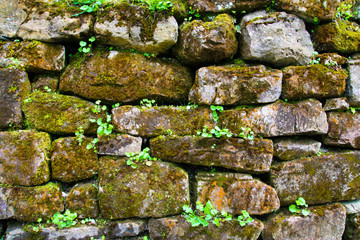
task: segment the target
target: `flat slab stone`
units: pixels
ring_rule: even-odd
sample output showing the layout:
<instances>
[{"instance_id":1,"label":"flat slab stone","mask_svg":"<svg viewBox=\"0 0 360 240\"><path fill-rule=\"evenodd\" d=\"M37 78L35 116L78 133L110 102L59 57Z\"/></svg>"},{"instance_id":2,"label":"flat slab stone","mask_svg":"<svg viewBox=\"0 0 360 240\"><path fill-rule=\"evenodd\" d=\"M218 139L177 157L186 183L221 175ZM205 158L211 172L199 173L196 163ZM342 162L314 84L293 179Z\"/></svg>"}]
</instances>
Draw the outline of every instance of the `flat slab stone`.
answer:
<instances>
[{"instance_id":1,"label":"flat slab stone","mask_svg":"<svg viewBox=\"0 0 360 240\"><path fill-rule=\"evenodd\" d=\"M213 128L212 112L209 108L205 108L189 109L185 107L153 107L149 108L128 106L122 106L117 108L112 108L112 122L115 127L115 131L134 135L150 137L162 135L169 129L176 135L191 135L196 134L197 131L202 130L205 125L209 128Z\"/></svg>"},{"instance_id":2,"label":"flat slab stone","mask_svg":"<svg viewBox=\"0 0 360 240\"><path fill-rule=\"evenodd\" d=\"M360 199L359 199L352 201L343 202L341 203L345 206L347 213L348 214L353 214L360 213Z\"/></svg>"},{"instance_id":3,"label":"flat slab stone","mask_svg":"<svg viewBox=\"0 0 360 240\"><path fill-rule=\"evenodd\" d=\"M126 156L125 152L126 153L131 152L135 153L139 153L141 150L142 142L142 138L138 137L136 137L126 134L112 134L108 135L100 136L99 141L97 145L98 154L105 155L122 156Z\"/></svg>"},{"instance_id":4,"label":"flat slab stone","mask_svg":"<svg viewBox=\"0 0 360 240\"><path fill-rule=\"evenodd\" d=\"M110 238L114 238L127 237L136 236L147 230L147 222L146 220L136 219L130 219L126 220L112 221L106 223L104 226L103 230L105 235Z\"/></svg>"},{"instance_id":5,"label":"flat slab stone","mask_svg":"<svg viewBox=\"0 0 360 240\"><path fill-rule=\"evenodd\" d=\"M322 108L322 104L318 101L314 99L311 99L291 104L279 101L271 104L259 107L242 109L226 110L221 113L219 121L222 128L227 128L233 133L238 134L242 132L242 128L250 128L254 133L265 137L269 137L293 135L304 135L325 134L328 130L328 126L326 114Z\"/></svg>"},{"instance_id":6,"label":"flat slab stone","mask_svg":"<svg viewBox=\"0 0 360 240\"><path fill-rule=\"evenodd\" d=\"M180 216L176 217L173 217L157 219L150 219L149 224L150 237L155 240L176 239L181 240L194 239L192 240L211 239L225 240L230 239L242 239L257 240L264 226L262 222L256 219L252 222L242 227L236 220L228 221L223 222L219 227L211 223L206 227L200 226L196 227L192 227L190 223L186 221L185 217Z\"/></svg>"},{"instance_id":7,"label":"flat slab stone","mask_svg":"<svg viewBox=\"0 0 360 240\"><path fill-rule=\"evenodd\" d=\"M329 145L337 146L354 148L359 149L360 147L360 113L356 112L355 114L344 112L328 112L327 114L328 116L329 130L326 136L324 137L323 142L324 144Z\"/></svg>"},{"instance_id":8,"label":"flat slab stone","mask_svg":"<svg viewBox=\"0 0 360 240\"><path fill-rule=\"evenodd\" d=\"M226 65L224 66L216 66L204 67L197 70L196 75L195 83L190 91L189 100L198 104L215 105L239 105L244 104L267 103L276 101L280 97L282 86L282 71L278 70L268 70L263 65L247 67L242 67L238 65Z\"/></svg>"},{"instance_id":9,"label":"flat slab stone","mask_svg":"<svg viewBox=\"0 0 360 240\"><path fill-rule=\"evenodd\" d=\"M251 175L236 173L198 173L196 176L196 200L204 204L209 200L212 204L214 208L220 211L224 210L225 211L232 214L241 214L241 210L245 210L250 214L260 215L272 212L278 210L280 207L280 202L274 188L256 179L253 179Z\"/></svg>"},{"instance_id":10,"label":"flat slab stone","mask_svg":"<svg viewBox=\"0 0 360 240\"><path fill-rule=\"evenodd\" d=\"M349 77L347 83L346 95L351 106L360 107L360 59L355 59L357 60L349 60L348 63L348 67L347 69L349 73Z\"/></svg>"},{"instance_id":11,"label":"flat slab stone","mask_svg":"<svg viewBox=\"0 0 360 240\"><path fill-rule=\"evenodd\" d=\"M299 197L303 197L308 204L320 204L329 202L353 200L360 197L360 183L358 180L360 176L360 151L350 151L348 152L330 153L319 156L310 157L281 163L273 166L270 172L270 185L274 187L280 199L282 205L289 205L294 203Z\"/></svg>"},{"instance_id":12,"label":"flat slab stone","mask_svg":"<svg viewBox=\"0 0 360 240\"><path fill-rule=\"evenodd\" d=\"M32 130L20 130L18 131L0 132L0 183L14 185L19 185L28 186L39 185L48 182L50 178L50 171L47 157L49 153L51 143L50 134L43 132L39 132Z\"/></svg>"},{"instance_id":13,"label":"flat slab stone","mask_svg":"<svg viewBox=\"0 0 360 240\"><path fill-rule=\"evenodd\" d=\"M299 158L306 157L314 155L317 155L320 150L321 144L322 143L311 139L302 139L284 138L282 139L278 139L274 141L274 156L280 159L280 160L287 161Z\"/></svg>"},{"instance_id":14,"label":"flat slab stone","mask_svg":"<svg viewBox=\"0 0 360 240\"><path fill-rule=\"evenodd\" d=\"M183 66L173 59L165 58L148 58L142 54L129 52L97 50L90 56L76 59L68 65L60 80L59 88L60 92L68 94L74 94L88 99L101 100L114 103L127 103L137 101L144 99L151 99L173 101L183 101L187 99L188 93L193 83L192 75L189 69Z\"/></svg>"},{"instance_id":15,"label":"flat slab stone","mask_svg":"<svg viewBox=\"0 0 360 240\"><path fill-rule=\"evenodd\" d=\"M271 166L273 149L272 140L262 139L247 140L235 138L207 138L187 136L182 137L178 136L158 136L160 137L150 139L150 146L152 156L165 160L173 162L185 163L189 164L207 166L220 166L242 172L260 173L269 171Z\"/></svg>"},{"instance_id":16,"label":"flat slab stone","mask_svg":"<svg viewBox=\"0 0 360 240\"><path fill-rule=\"evenodd\" d=\"M349 110L349 104L346 98L334 98L332 99L327 99L324 108L324 110L327 111L346 110Z\"/></svg>"},{"instance_id":17,"label":"flat slab stone","mask_svg":"<svg viewBox=\"0 0 360 240\"><path fill-rule=\"evenodd\" d=\"M305 240L316 239L337 240L341 239L345 229L346 215L346 211L343 205L336 203L335 204L313 207L309 207L310 212L309 216L295 215L288 211L284 211L271 217L266 221L264 230L262 233L262 239L265 240L277 239L282 240L296 240L301 239Z\"/></svg>"},{"instance_id":18,"label":"flat slab stone","mask_svg":"<svg viewBox=\"0 0 360 240\"><path fill-rule=\"evenodd\" d=\"M135 169L125 163L128 158L100 157L99 178L99 203L101 215L108 219L120 219L134 217L138 217L142 218L149 217L161 217L178 214L182 212L182 206L189 203L189 187L188 176L186 172L180 168L170 163L160 162L155 162L150 166L141 164Z\"/></svg>"}]
</instances>

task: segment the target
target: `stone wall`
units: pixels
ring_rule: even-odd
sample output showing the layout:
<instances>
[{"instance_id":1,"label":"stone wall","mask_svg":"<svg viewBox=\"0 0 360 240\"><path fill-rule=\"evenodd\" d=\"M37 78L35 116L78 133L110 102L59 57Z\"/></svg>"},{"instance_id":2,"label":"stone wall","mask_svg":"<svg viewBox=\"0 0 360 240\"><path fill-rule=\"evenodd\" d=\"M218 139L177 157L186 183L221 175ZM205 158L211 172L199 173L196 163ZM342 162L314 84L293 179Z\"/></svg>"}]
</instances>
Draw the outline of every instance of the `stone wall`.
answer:
<instances>
[{"instance_id":1,"label":"stone wall","mask_svg":"<svg viewBox=\"0 0 360 240\"><path fill-rule=\"evenodd\" d=\"M326 2L310 0L246 1L224 0L173 0L164 11L153 10L143 1L103 1L98 9L83 14L78 1L26 0L0 0L0 7L0 139L0 232L5 239L273 239L360 239L360 146L360 31L357 2L332 0ZM183 205L191 205L194 210L197 201L203 204L211 202L214 209L232 214L234 220L194 228L184 217ZM54 224L54 216L69 211L78 215L65 229ZM309 214L292 214L288 208L301 197L307 201ZM255 220L243 227L234 219L246 210Z\"/></svg>"}]
</instances>

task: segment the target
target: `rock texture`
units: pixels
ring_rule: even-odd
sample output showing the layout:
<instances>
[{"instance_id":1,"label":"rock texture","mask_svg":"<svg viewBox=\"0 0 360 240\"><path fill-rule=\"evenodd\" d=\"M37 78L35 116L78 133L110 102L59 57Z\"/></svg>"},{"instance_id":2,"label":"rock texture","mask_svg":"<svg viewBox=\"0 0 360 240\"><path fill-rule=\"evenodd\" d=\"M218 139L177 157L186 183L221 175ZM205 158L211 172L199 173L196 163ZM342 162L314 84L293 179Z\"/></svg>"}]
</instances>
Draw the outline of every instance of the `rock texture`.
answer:
<instances>
[{"instance_id":1,"label":"rock texture","mask_svg":"<svg viewBox=\"0 0 360 240\"><path fill-rule=\"evenodd\" d=\"M272 212L278 210L280 206L280 202L275 190L270 186L258 180L253 179L251 175L236 173L199 173L195 176L197 181L196 188L196 196L197 200L204 204L210 200L214 208L220 211L224 210L225 211L232 214L241 214L241 210L245 210L250 214L260 215Z\"/></svg>"},{"instance_id":2,"label":"rock texture","mask_svg":"<svg viewBox=\"0 0 360 240\"><path fill-rule=\"evenodd\" d=\"M124 103L139 101L144 98L148 99L167 100L176 101L185 100L192 85L192 76L189 70L174 60L170 59L159 59L155 58L149 59L143 55L129 52L109 51L97 51L93 56L78 59L73 61L67 68L60 80L59 90L63 93L72 93L90 99Z\"/></svg>"},{"instance_id":3,"label":"rock texture","mask_svg":"<svg viewBox=\"0 0 360 240\"><path fill-rule=\"evenodd\" d=\"M326 111L345 110L349 110L349 104L346 98L334 98L332 99L327 99L325 104L324 109Z\"/></svg>"},{"instance_id":4,"label":"rock texture","mask_svg":"<svg viewBox=\"0 0 360 240\"><path fill-rule=\"evenodd\" d=\"M360 115L359 111L354 114L343 112L330 112L328 113L329 130L323 141L324 144L345 147L357 148L358 150L360 147Z\"/></svg>"},{"instance_id":5,"label":"rock texture","mask_svg":"<svg viewBox=\"0 0 360 240\"><path fill-rule=\"evenodd\" d=\"M249 128L257 134L266 137L293 135L300 135L325 134L328 130L328 125L326 115L319 101L312 99L291 104L290 104L279 101L278 102L260 107L231 110L227 110L221 113L219 122L223 128L227 128L233 133L238 134L242 132L242 128Z\"/></svg>"},{"instance_id":6,"label":"rock texture","mask_svg":"<svg viewBox=\"0 0 360 240\"><path fill-rule=\"evenodd\" d=\"M215 13L228 12L235 11L240 12L244 11L248 12L256 9L265 7L266 5L270 3L268 0L253 0L247 1L225 0L220 0L213 2L215 1L207 0L187 0L187 1L192 8L193 9L199 10L200 13Z\"/></svg>"},{"instance_id":7,"label":"rock texture","mask_svg":"<svg viewBox=\"0 0 360 240\"><path fill-rule=\"evenodd\" d=\"M294 215L287 211L277 214L266 221L264 230L262 234L262 240L268 240L276 239L281 240L294 240L301 239L305 240L318 239L335 240L342 239L342 236L345 229L346 213L345 207L338 203L329 205L312 207L307 209L310 210L310 214L306 217L299 215Z\"/></svg>"},{"instance_id":8,"label":"rock texture","mask_svg":"<svg viewBox=\"0 0 360 240\"><path fill-rule=\"evenodd\" d=\"M352 200L360 198L360 185L359 181L360 159L360 152L354 151L352 152L344 152L324 154L317 156L290 161L272 166L270 173L270 183L276 190L282 205L289 205L295 202L300 196L304 198L308 204L318 204L337 201Z\"/></svg>"},{"instance_id":9,"label":"rock texture","mask_svg":"<svg viewBox=\"0 0 360 240\"><path fill-rule=\"evenodd\" d=\"M25 19L27 15L22 6L18 2L11 0L1 0L0 3L0 34L1 36L5 36L11 38L15 37L18 30L21 24Z\"/></svg>"},{"instance_id":10,"label":"rock texture","mask_svg":"<svg viewBox=\"0 0 360 240\"><path fill-rule=\"evenodd\" d=\"M125 134L119 135L121 134L111 134L107 136L105 135L100 137L99 140L97 147L98 151L98 154L105 155L121 156L125 156L125 153L132 152L137 153L141 151L142 141L143 140L139 137L134 137L130 135Z\"/></svg>"},{"instance_id":11,"label":"rock texture","mask_svg":"<svg viewBox=\"0 0 360 240\"><path fill-rule=\"evenodd\" d=\"M57 90L58 85L59 81L59 78L54 76L40 75L34 79L34 81L31 85L32 91L37 91L35 90L41 91L45 93L49 93L50 92L55 93Z\"/></svg>"},{"instance_id":12,"label":"rock texture","mask_svg":"<svg viewBox=\"0 0 360 240\"><path fill-rule=\"evenodd\" d=\"M269 171L271 166L273 149L272 141L270 140L260 139L248 140L233 138L223 138L219 139L213 138L207 138L187 136L182 137L174 136L161 136L150 140L151 152L154 157L173 162L186 163L195 165L212 166L220 166L242 172L247 172L260 173Z\"/></svg>"},{"instance_id":13,"label":"rock texture","mask_svg":"<svg viewBox=\"0 0 360 240\"><path fill-rule=\"evenodd\" d=\"M357 59L353 60L349 60L348 63L348 67L347 69L349 73L349 76L347 84L346 95L348 99L351 106L353 106L360 107L360 59Z\"/></svg>"},{"instance_id":14,"label":"rock texture","mask_svg":"<svg viewBox=\"0 0 360 240\"><path fill-rule=\"evenodd\" d=\"M237 50L238 44L236 37L236 31L231 18L225 14L220 14L211 22L204 22L200 20L195 20L189 23L187 22L180 26L180 30L179 39L173 50L174 53L181 62L187 65L200 65L216 63L230 58L234 56Z\"/></svg>"},{"instance_id":15,"label":"rock texture","mask_svg":"<svg viewBox=\"0 0 360 240\"><path fill-rule=\"evenodd\" d=\"M48 162L48 155L51 143L50 135L48 133L25 130L19 130L21 131L0 132L0 183L14 185L19 185L28 186L39 185L47 182L50 178L50 172Z\"/></svg>"},{"instance_id":16,"label":"rock texture","mask_svg":"<svg viewBox=\"0 0 360 240\"><path fill-rule=\"evenodd\" d=\"M260 61L279 67L291 65L301 65L308 64L310 61L314 50L311 42L309 33L306 31L304 22L294 15L283 12L274 12L268 13L264 11L258 11L244 16L240 23L241 29L241 57L246 60Z\"/></svg>"},{"instance_id":17,"label":"rock texture","mask_svg":"<svg viewBox=\"0 0 360 240\"><path fill-rule=\"evenodd\" d=\"M126 164L127 158L100 157L99 180L99 203L102 216L108 219L119 219L133 217L160 217L182 213L182 206L189 203L189 189L188 176L184 170L172 164L163 162L155 162L150 166L141 164L135 169Z\"/></svg>"},{"instance_id":18,"label":"rock texture","mask_svg":"<svg viewBox=\"0 0 360 240\"><path fill-rule=\"evenodd\" d=\"M274 156L280 159L280 160L287 161L299 158L306 157L314 155L317 155L320 150L321 144L322 143L311 139L295 139L289 138L287 139L279 139L274 141Z\"/></svg>"},{"instance_id":19,"label":"rock texture","mask_svg":"<svg viewBox=\"0 0 360 240\"><path fill-rule=\"evenodd\" d=\"M165 133L169 128L175 135L191 135L196 134L197 131L202 130L204 125L208 126L209 129L213 127L212 112L207 108L187 109L184 107L154 107L150 108L127 106L122 106L112 110L113 123L117 132L126 133L135 135L151 137L165 134Z\"/></svg>"},{"instance_id":20,"label":"rock texture","mask_svg":"<svg viewBox=\"0 0 360 240\"><path fill-rule=\"evenodd\" d=\"M211 223L206 227L201 226L195 227L191 227L190 223L186 221L184 217L170 217L172 218L151 219L149 222L149 227L150 235L151 239L158 240L172 239L183 240L191 239L195 240L208 239L216 239L220 240L235 239L242 239L257 240L264 226L262 222L257 219L243 227L240 226L238 222L234 220L230 221L222 222L220 228Z\"/></svg>"},{"instance_id":21,"label":"rock texture","mask_svg":"<svg viewBox=\"0 0 360 240\"><path fill-rule=\"evenodd\" d=\"M104 230L104 234L108 237L112 239L113 238L127 237L136 236L147 230L147 222L144 220L137 219L139 220L129 220L113 221L106 223L103 230Z\"/></svg>"},{"instance_id":22,"label":"rock texture","mask_svg":"<svg viewBox=\"0 0 360 240\"><path fill-rule=\"evenodd\" d=\"M267 70L265 66L241 67L238 65L228 65L224 66L213 66L200 68L196 73L195 83L190 91L189 98L192 101L198 104L215 105L237 105L246 104L267 103L276 101L280 97L282 86L282 72L279 70Z\"/></svg>"}]
</instances>

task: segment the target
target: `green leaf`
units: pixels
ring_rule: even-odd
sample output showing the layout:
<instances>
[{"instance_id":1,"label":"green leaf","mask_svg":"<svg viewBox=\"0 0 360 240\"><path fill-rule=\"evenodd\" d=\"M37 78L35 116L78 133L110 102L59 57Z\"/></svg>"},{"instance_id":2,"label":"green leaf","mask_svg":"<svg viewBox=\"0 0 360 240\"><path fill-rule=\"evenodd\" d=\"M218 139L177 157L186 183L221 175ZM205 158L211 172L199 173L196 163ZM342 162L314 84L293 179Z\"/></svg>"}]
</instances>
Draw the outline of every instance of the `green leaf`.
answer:
<instances>
[{"instance_id":1,"label":"green leaf","mask_svg":"<svg viewBox=\"0 0 360 240\"><path fill-rule=\"evenodd\" d=\"M95 37L93 36L90 38L89 39L90 42L94 42L95 41Z\"/></svg>"},{"instance_id":2,"label":"green leaf","mask_svg":"<svg viewBox=\"0 0 360 240\"><path fill-rule=\"evenodd\" d=\"M298 207L295 205L293 204L289 206L289 211L293 213L298 213L299 211Z\"/></svg>"},{"instance_id":3,"label":"green leaf","mask_svg":"<svg viewBox=\"0 0 360 240\"><path fill-rule=\"evenodd\" d=\"M301 211L302 215L307 216L310 214L310 211L306 209L302 209Z\"/></svg>"},{"instance_id":4,"label":"green leaf","mask_svg":"<svg viewBox=\"0 0 360 240\"><path fill-rule=\"evenodd\" d=\"M80 41L79 43L81 47L84 47L88 44L84 41Z\"/></svg>"}]
</instances>

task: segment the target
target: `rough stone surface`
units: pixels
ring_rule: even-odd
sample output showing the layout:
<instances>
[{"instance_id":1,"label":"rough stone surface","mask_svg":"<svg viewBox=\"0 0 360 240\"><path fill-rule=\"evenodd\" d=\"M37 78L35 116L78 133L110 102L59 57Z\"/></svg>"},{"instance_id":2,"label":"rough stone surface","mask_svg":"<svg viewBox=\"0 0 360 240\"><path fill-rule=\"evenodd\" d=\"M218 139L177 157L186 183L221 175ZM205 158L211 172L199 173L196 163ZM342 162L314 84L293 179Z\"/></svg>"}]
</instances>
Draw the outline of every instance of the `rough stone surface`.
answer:
<instances>
[{"instance_id":1,"label":"rough stone surface","mask_svg":"<svg viewBox=\"0 0 360 240\"><path fill-rule=\"evenodd\" d=\"M336 0L331 0L326 2L313 0L306 0L302 1L292 0L280 0L276 2L276 6L280 8L285 11L293 13L309 22L313 22L315 17L320 21L329 21L334 20L337 9L340 5L340 1Z\"/></svg>"},{"instance_id":2,"label":"rough stone surface","mask_svg":"<svg viewBox=\"0 0 360 240\"><path fill-rule=\"evenodd\" d=\"M264 7L271 2L267 0L248 0L244 1L230 0L220 0L213 2L215 1L207 0L186 0L193 9L199 10L200 13L218 13L234 11L240 12L244 11L248 12L253 10L256 9Z\"/></svg>"},{"instance_id":3,"label":"rough stone surface","mask_svg":"<svg viewBox=\"0 0 360 240\"><path fill-rule=\"evenodd\" d=\"M327 99L325 104L324 109L326 111L345 110L349 110L349 104L346 98L334 98L332 99Z\"/></svg>"},{"instance_id":4,"label":"rough stone surface","mask_svg":"<svg viewBox=\"0 0 360 240\"><path fill-rule=\"evenodd\" d=\"M73 213L77 213L77 219L92 218L97 218L99 214L99 210L98 206L97 201L98 190L96 185L89 183L81 183L75 185L70 191L66 198L65 204L66 208L70 210Z\"/></svg>"},{"instance_id":5,"label":"rough stone surface","mask_svg":"<svg viewBox=\"0 0 360 240\"><path fill-rule=\"evenodd\" d=\"M97 20L94 27L94 31L97 36L97 41L114 46L118 46L127 49L132 49L155 55L165 52L177 42L178 34L178 24L175 18L170 15L157 15L155 19L149 17L149 13L143 8L139 6L135 6L127 3L124 3L115 8L106 8L99 12Z\"/></svg>"},{"instance_id":6,"label":"rough stone surface","mask_svg":"<svg viewBox=\"0 0 360 240\"><path fill-rule=\"evenodd\" d=\"M196 134L196 132L203 129L203 126L207 126L210 130L213 126L212 113L210 109L200 107L196 109L191 108L189 110L184 107L157 107L147 108L128 106L122 106L112 110L113 123L117 132L126 133L136 135L151 137L164 134L169 128L175 135L191 135Z\"/></svg>"},{"instance_id":7,"label":"rough stone surface","mask_svg":"<svg viewBox=\"0 0 360 240\"><path fill-rule=\"evenodd\" d=\"M281 160L286 161L304 157L312 156L313 155L317 155L319 151L322 143L311 139L295 139L289 138L287 139L279 139L274 141L274 156L280 159Z\"/></svg>"},{"instance_id":8,"label":"rough stone surface","mask_svg":"<svg viewBox=\"0 0 360 240\"><path fill-rule=\"evenodd\" d=\"M241 55L244 60L251 60L260 61L279 67L291 65L303 65L309 63L311 59L313 51L313 46L308 32L306 31L304 22L294 15L283 12L274 12L268 13L264 11L258 11L244 16L240 24L242 30L241 39Z\"/></svg>"},{"instance_id":9,"label":"rough stone surface","mask_svg":"<svg viewBox=\"0 0 360 240\"><path fill-rule=\"evenodd\" d=\"M126 164L127 158L100 157L99 178L99 203L102 216L108 219L118 219L134 217L138 217L142 218L149 217L161 217L178 214L182 212L182 206L189 203L189 189L188 176L186 172L180 168L170 163L160 162L153 162L151 166L140 164L135 169Z\"/></svg>"},{"instance_id":10,"label":"rough stone surface","mask_svg":"<svg viewBox=\"0 0 360 240\"><path fill-rule=\"evenodd\" d=\"M32 91L38 90L46 93L52 92L53 93L57 91L58 84L59 82L59 78L57 77L44 75L41 75L37 76L32 84Z\"/></svg>"},{"instance_id":11,"label":"rough stone surface","mask_svg":"<svg viewBox=\"0 0 360 240\"><path fill-rule=\"evenodd\" d=\"M333 68L336 69L341 65L343 65L348 62L348 58L342 56L336 53L324 53L320 54L317 54L315 58L318 59L320 59L319 63Z\"/></svg>"},{"instance_id":12,"label":"rough stone surface","mask_svg":"<svg viewBox=\"0 0 360 240\"><path fill-rule=\"evenodd\" d=\"M143 55L129 52L109 51L97 51L94 55L83 58L79 58L71 63L67 68L60 80L59 90L64 93L68 93L75 94L90 99L124 103L139 101L144 98L149 99L177 101L185 100L192 85L192 75L189 70L172 59L164 59L153 58L149 59Z\"/></svg>"},{"instance_id":13,"label":"rough stone surface","mask_svg":"<svg viewBox=\"0 0 360 240\"><path fill-rule=\"evenodd\" d=\"M348 214L353 214L360 213L360 199L357 199L357 200L345 202L343 202L341 203L345 206L347 213Z\"/></svg>"},{"instance_id":14,"label":"rough stone surface","mask_svg":"<svg viewBox=\"0 0 360 240\"><path fill-rule=\"evenodd\" d=\"M343 205L336 203L330 205L311 207L307 209L310 210L310 214L306 217L299 215L295 215L287 211L277 214L266 221L264 230L262 233L262 240L268 240L276 239L281 240L296 240L300 239L305 240L321 239L332 240L338 240L342 239L342 236L345 229L346 215L346 211Z\"/></svg>"},{"instance_id":15,"label":"rough stone surface","mask_svg":"<svg viewBox=\"0 0 360 240\"><path fill-rule=\"evenodd\" d=\"M0 3L0 35L3 36L11 38L15 37L18 30L21 24L25 19L27 15L20 4L17 1L13 0L1 0Z\"/></svg>"},{"instance_id":16,"label":"rough stone surface","mask_svg":"<svg viewBox=\"0 0 360 240\"><path fill-rule=\"evenodd\" d=\"M357 52L360 50L360 34L359 30L360 26L356 23L343 20L337 20L337 21L316 27L312 36L312 39L314 43L315 49L320 52L335 52L343 54L349 54Z\"/></svg>"},{"instance_id":17,"label":"rough stone surface","mask_svg":"<svg viewBox=\"0 0 360 240\"><path fill-rule=\"evenodd\" d=\"M242 132L241 128L248 127L257 134L266 137L293 135L300 135L325 134L328 130L328 125L326 115L320 102L313 99L299 102L292 104L285 103L280 101L264 106L253 108L230 110L226 110L221 113L219 121L223 128L227 128L233 133L238 134Z\"/></svg>"},{"instance_id":18,"label":"rough stone surface","mask_svg":"<svg viewBox=\"0 0 360 240\"><path fill-rule=\"evenodd\" d=\"M174 48L174 53L181 62L188 65L199 65L216 63L233 57L237 50L238 44L236 37L236 30L230 17L226 14L220 14L211 22L205 22L197 20L181 25L179 30L180 32L178 41Z\"/></svg>"},{"instance_id":19,"label":"rough stone surface","mask_svg":"<svg viewBox=\"0 0 360 240\"><path fill-rule=\"evenodd\" d=\"M58 180L65 182L72 182L81 180L89 178L97 174L98 166L98 158L96 154L93 149L87 149L87 145L94 139L88 138L84 138L80 146L76 137L68 137L66 138L60 138L55 140L52 144L51 152L52 152L51 160L52 178Z\"/></svg>"},{"instance_id":20,"label":"rough stone surface","mask_svg":"<svg viewBox=\"0 0 360 240\"><path fill-rule=\"evenodd\" d=\"M329 129L328 134L324 137L323 142L324 144L338 146L355 148L360 149L360 115L359 111L354 114L346 112L327 112L328 117Z\"/></svg>"},{"instance_id":21,"label":"rough stone surface","mask_svg":"<svg viewBox=\"0 0 360 240\"><path fill-rule=\"evenodd\" d=\"M125 156L125 153L130 152L132 152L137 153L141 151L142 141L143 140L139 137L134 137L130 135L124 134L121 135L117 134L111 134L107 136L105 135L100 137L99 140L97 147L98 151L98 154L104 155Z\"/></svg>"},{"instance_id":22,"label":"rough stone surface","mask_svg":"<svg viewBox=\"0 0 360 240\"><path fill-rule=\"evenodd\" d=\"M120 221L112 221L105 224L103 230L105 235L110 238L114 238L127 237L136 236L148 229L147 228L147 224L145 220L122 220Z\"/></svg>"},{"instance_id":23,"label":"rough stone surface","mask_svg":"<svg viewBox=\"0 0 360 240\"><path fill-rule=\"evenodd\" d=\"M92 109L95 109L95 104L83 100L76 97L57 94L43 93L38 91L31 94L24 104L23 110L26 118L31 127L54 134L73 134L77 131L78 127L82 126L86 134L96 133L97 125L89 121L89 119L96 119L100 118L105 119L105 114L102 112L98 114L93 113Z\"/></svg>"},{"instance_id":24,"label":"rough stone surface","mask_svg":"<svg viewBox=\"0 0 360 240\"><path fill-rule=\"evenodd\" d=\"M206 227L200 226L196 227L192 227L190 223L186 221L184 217L179 216L175 217L156 219L151 219L149 222L149 227L150 235L151 239L158 240L172 239L181 240L185 240L190 239L194 240L213 239L221 240L236 239L240 239L257 240L264 226L262 222L256 219L252 222L243 227L242 228L236 220L222 222L220 228L211 223Z\"/></svg>"},{"instance_id":25,"label":"rough stone surface","mask_svg":"<svg viewBox=\"0 0 360 240\"><path fill-rule=\"evenodd\" d=\"M284 76L283 77L283 84L282 97L285 99L302 99L314 97L315 98L320 98L337 97L342 96L345 91L346 81L348 75L343 69L334 70L325 66L321 64L314 64L316 65L302 66L293 66L287 67L283 69Z\"/></svg>"},{"instance_id":26,"label":"rough stone surface","mask_svg":"<svg viewBox=\"0 0 360 240\"><path fill-rule=\"evenodd\" d=\"M216 105L237 105L246 104L267 103L276 101L280 97L282 86L282 72L279 70L268 70L263 65L251 67L241 67L238 65L229 65L225 66L213 66L200 68L196 73L195 83L190 91L189 99L197 104Z\"/></svg>"},{"instance_id":27,"label":"rough stone surface","mask_svg":"<svg viewBox=\"0 0 360 240\"><path fill-rule=\"evenodd\" d=\"M322 155L285 162L272 166L270 173L270 183L276 190L282 205L289 205L295 202L300 196L304 198L308 204L318 204L336 201L352 200L360 198L360 183L358 179L360 178L360 151L345 152L322 154Z\"/></svg>"},{"instance_id":28,"label":"rough stone surface","mask_svg":"<svg viewBox=\"0 0 360 240\"><path fill-rule=\"evenodd\" d=\"M360 59L355 59L357 60L349 60L348 63L348 67L347 69L349 73L349 76L347 84L346 95L351 106L353 106L360 107Z\"/></svg>"},{"instance_id":29,"label":"rough stone surface","mask_svg":"<svg viewBox=\"0 0 360 240\"><path fill-rule=\"evenodd\" d=\"M235 138L222 138L218 139L214 138L207 138L187 136L182 137L176 136L161 136L156 138L151 139L150 142L152 156L165 160L173 162L186 163L195 165L212 166L220 166L242 172L247 172L260 173L269 171L271 166L273 149L272 140L262 139L247 140Z\"/></svg>"},{"instance_id":30,"label":"rough stone surface","mask_svg":"<svg viewBox=\"0 0 360 240\"><path fill-rule=\"evenodd\" d=\"M49 44L36 41L25 41L17 43L13 42L6 42L0 43L0 67L5 67L12 66L16 65L18 60L20 65L30 72L46 72L51 71L58 72L62 70L65 66L65 47L60 45Z\"/></svg>"},{"instance_id":31,"label":"rough stone surface","mask_svg":"<svg viewBox=\"0 0 360 240\"><path fill-rule=\"evenodd\" d=\"M50 172L48 164L48 153L50 149L51 142L50 135L46 133L26 130L16 131L0 132L0 183L15 185L21 185L26 186L39 185L47 182L50 178Z\"/></svg>"},{"instance_id":32,"label":"rough stone surface","mask_svg":"<svg viewBox=\"0 0 360 240\"><path fill-rule=\"evenodd\" d=\"M280 202L274 188L256 179L253 179L251 175L236 173L198 173L196 176L196 196L197 200L204 204L208 201L210 201L216 210L223 211L233 214L241 214L241 210L245 210L250 214L260 215L272 212L278 210L280 207Z\"/></svg>"},{"instance_id":33,"label":"rough stone surface","mask_svg":"<svg viewBox=\"0 0 360 240\"><path fill-rule=\"evenodd\" d=\"M31 222L37 222L38 219L41 218L45 221L49 219L57 212L62 212L64 207L62 197L61 188L59 184L51 183L42 186L30 187L0 187L0 203L2 207L1 213L0 216L3 219L11 217L20 221Z\"/></svg>"},{"instance_id":34,"label":"rough stone surface","mask_svg":"<svg viewBox=\"0 0 360 240\"><path fill-rule=\"evenodd\" d=\"M344 231L343 239L345 240L349 240L360 239L360 213L356 213L358 214L348 215L348 216L346 220L345 233Z\"/></svg>"},{"instance_id":35,"label":"rough stone surface","mask_svg":"<svg viewBox=\"0 0 360 240\"><path fill-rule=\"evenodd\" d=\"M0 68L0 129L6 129L10 127L20 128L22 123L22 115L21 110L22 102L27 96L30 92L30 82L28 76L26 72L19 69L15 69L11 68L3 69Z\"/></svg>"}]
</instances>

